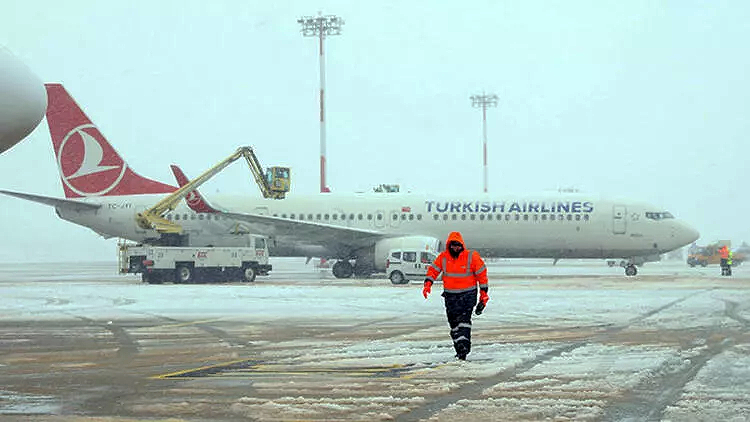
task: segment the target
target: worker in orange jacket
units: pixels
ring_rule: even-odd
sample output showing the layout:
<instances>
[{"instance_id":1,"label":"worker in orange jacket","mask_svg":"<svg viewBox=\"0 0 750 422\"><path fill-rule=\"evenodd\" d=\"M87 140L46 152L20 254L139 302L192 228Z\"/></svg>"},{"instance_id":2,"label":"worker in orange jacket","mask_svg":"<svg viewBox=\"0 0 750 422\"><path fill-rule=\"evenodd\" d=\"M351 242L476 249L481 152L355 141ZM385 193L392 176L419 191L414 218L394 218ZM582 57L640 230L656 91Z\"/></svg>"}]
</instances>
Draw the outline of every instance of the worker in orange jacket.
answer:
<instances>
[{"instance_id":1,"label":"worker in orange jacket","mask_svg":"<svg viewBox=\"0 0 750 422\"><path fill-rule=\"evenodd\" d=\"M723 245L718 250L720 257L721 275L727 275L732 270L728 270L729 249L728 249L727 245Z\"/></svg>"},{"instance_id":2,"label":"worker in orange jacket","mask_svg":"<svg viewBox=\"0 0 750 422\"><path fill-rule=\"evenodd\" d=\"M460 360L465 360L471 349L471 317L475 304L477 316L481 313L489 300L487 272L485 264L478 252L466 249L462 236L459 232L451 232L446 241L446 250L442 251L428 268L422 294L426 299L431 292L431 287L440 274L443 273L443 294L450 331L456 353L456 357ZM479 303L477 303L477 293L479 289Z\"/></svg>"}]
</instances>

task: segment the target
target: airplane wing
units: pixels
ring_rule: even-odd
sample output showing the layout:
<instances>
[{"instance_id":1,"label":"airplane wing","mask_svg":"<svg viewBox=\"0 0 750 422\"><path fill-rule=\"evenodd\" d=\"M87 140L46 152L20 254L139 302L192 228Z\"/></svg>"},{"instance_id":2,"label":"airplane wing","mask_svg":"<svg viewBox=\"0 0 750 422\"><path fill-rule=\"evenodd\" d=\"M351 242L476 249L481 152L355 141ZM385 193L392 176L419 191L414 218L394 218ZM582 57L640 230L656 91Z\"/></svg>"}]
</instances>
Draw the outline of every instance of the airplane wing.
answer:
<instances>
[{"instance_id":1,"label":"airplane wing","mask_svg":"<svg viewBox=\"0 0 750 422\"><path fill-rule=\"evenodd\" d=\"M1 190L0 193L18 198L36 202L47 205L53 206L57 208L69 209L75 211L95 210L101 207L101 204L92 204L68 199L64 199L30 194Z\"/></svg>"},{"instance_id":2,"label":"airplane wing","mask_svg":"<svg viewBox=\"0 0 750 422\"><path fill-rule=\"evenodd\" d=\"M293 220L265 215L227 212L220 213L227 218L245 222L254 227L253 231L267 235L280 236L290 239L297 239L305 244L310 242L332 248L337 249L341 246L354 249L371 245L376 241L390 236L374 230L336 226L310 221Z\"/></svg>"}]
</instances>

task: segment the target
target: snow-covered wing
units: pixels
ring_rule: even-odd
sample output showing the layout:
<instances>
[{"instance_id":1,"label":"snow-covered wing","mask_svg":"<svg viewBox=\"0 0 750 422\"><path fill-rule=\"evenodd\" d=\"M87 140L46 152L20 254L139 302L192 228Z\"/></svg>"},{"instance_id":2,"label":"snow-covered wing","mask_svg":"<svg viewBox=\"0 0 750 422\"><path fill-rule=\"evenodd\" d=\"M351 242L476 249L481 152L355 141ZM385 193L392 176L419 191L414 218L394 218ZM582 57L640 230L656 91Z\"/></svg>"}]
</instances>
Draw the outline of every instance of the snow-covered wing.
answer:
<instances>
[{"instance_id":1,"label":"snow-covered wing","mask_svg":"<svg viewBox=\"0 0 750 422\"><path fill-rule=\"evenodd\" d=\"M317 244L329 247L334 246L347 246L353 248L369 246L374 242L387 236L380 232L373 230L335 226L318 222L294 220L264 215L226 212L220 214L230 219L247 222L255 233L297 239L301 242Z\"/></svg>"}]
</instances>

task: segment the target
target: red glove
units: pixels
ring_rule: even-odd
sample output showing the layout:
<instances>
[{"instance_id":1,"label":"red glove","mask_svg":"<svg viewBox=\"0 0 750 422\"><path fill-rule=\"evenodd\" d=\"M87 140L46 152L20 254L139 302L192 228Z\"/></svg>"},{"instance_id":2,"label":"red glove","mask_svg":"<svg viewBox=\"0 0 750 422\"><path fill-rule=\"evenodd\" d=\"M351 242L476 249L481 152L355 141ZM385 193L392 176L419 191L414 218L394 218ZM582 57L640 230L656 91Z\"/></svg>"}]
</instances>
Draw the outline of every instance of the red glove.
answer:
<instances>
[{"instance_id":1,"label":"red glove","mask_svg":"<svg viewBox=\"0 0 750 422\"><path fill-rule=\"evenodd\" d=\"M433 282L429 280L425 280L423 289L422 293L425 299L427 299L428 295L431 293L431 289Z\"/></svg>"},{"instance_id":2,"label":"red glove","mask_svg":"<svg viewBox=\"0 0 750 422\"><path fill-rule=\"evenodd\" d=\"M489 301L489 297L486 291L482 290L480 290L480 295L479 302L476 307L476 315L481 315L483 312L488 301Z\"/></svg>"}]
</instances>

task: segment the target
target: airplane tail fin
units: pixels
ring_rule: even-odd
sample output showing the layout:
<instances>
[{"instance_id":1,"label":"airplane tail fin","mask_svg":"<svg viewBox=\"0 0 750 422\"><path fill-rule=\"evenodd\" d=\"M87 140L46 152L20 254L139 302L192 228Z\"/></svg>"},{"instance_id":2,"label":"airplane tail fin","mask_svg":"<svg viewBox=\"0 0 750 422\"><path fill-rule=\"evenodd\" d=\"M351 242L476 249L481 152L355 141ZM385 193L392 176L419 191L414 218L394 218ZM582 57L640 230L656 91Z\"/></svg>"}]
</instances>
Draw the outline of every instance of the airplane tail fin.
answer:
<instances>
[{"instance_id":1,"label":"airplane tail fin","mask_svg":"<svg viewBox=\"0 0 750 422\"><path fill-rule=\"evenodd\" d=\"M131 170L127 164L91 121L61 84L45 84L48 100L46 115L61 178L66 198L172 193L175 187L144 177Z\"/></svg>"},{"instance_id":2,"label":"airplane tail fin","mask_svg":"<svg viewBox=\"0 0 750 422\"><path fill-rule=\"evenodd\" d=\"M185 198L188 205L192 210L198 213L216 213L220 212L209 204L196 189L190 192ZM170 167L180 187L181 187L189 183L189 180L184 173L178 166L173 164Z\"/></svg>"}]
</instances>

